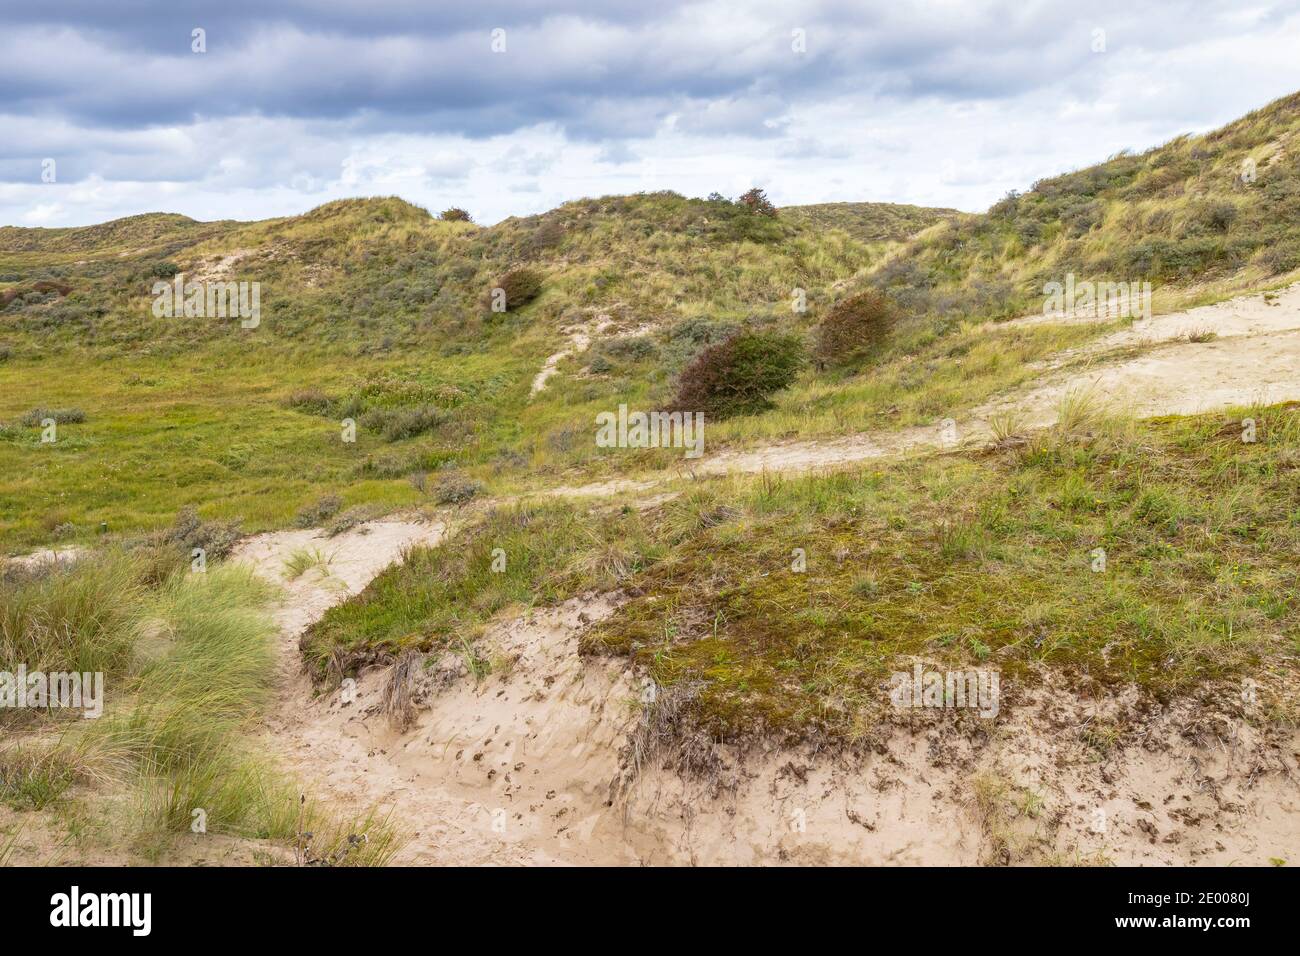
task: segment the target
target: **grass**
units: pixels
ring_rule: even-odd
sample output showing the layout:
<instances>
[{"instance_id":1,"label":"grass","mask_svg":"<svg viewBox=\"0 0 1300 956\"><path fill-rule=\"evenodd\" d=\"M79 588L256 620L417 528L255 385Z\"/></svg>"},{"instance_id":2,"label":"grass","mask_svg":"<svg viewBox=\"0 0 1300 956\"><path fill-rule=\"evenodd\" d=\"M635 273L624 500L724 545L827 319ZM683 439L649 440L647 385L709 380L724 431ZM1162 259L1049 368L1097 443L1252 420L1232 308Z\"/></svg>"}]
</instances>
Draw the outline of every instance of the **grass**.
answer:
<instances>
[{"instance_id":1,"label":"grass","mask_svg":"<svg viewBox=\"0 0 1300 956\"><path fill-rule=\"evenodd\" d=\"M146 590L143 560L114 554L79 562L74 569L64 566L33 576L11 575L8 580L0 579L0 670L14 672L21 663L30 671L102 672L115 678L128 670L134 645L130 625ZM0 714L0 725L7 718Z\"/></svg>"},{"instance_id":2,"label":"grass","mask_svg":"<svg viewBox=\"0 0 1300 956\"><path fill-rule=\"evenodd\" d=\"M330 857L348 865L385 862L400 845L400 834L386 822L372 817L350 825L316 802L303 807L296 786L267 763L249 743L268 702L273 679L272 622L265 609L272 590L244 566L212 563L204 574L174 570L156 580L156 562L140 552L111 551L52 572L25 576L4 583L5 670L25 659L29 670L95 669L105 671L106 713L97 721L72 720L72 715L0 715L12 729L0 754L0 799L13 808L43 810L57 806L73 784L86 783L105 796L124 789L131 797L131 845L146 859L165 858L173 834L190 833L196 810L202 812L208 833L263 840L289 847L299 842L304 819ZM365 834L365 840L349 844L347 837Z\"/></svg>"},{"instance_id":3,"label":"grass","mask_svg":"<svg viewBox=\"0 0 1300 956\"><path fill-rule=\"evenodd\" d=\"M284 562L284 575L287 580L295 580L313 568L319 569L323 574L328 574L328 569L333 560L334 554L327 555L317 548L302 548L294 550Z\"/></svg>"},{"instance_id":4,"label":"grass","mask_svg":"<svg viewBox=\"0 0 1300 956\"><path fill-rule=\"evenodd\" d=\"M302 649L309 666L318 678L349 674L361 663L381 657L397 658L405 651L450 648L462 654L473 673L484 674L489 658L474 646L486 623L501 610L557 603L589 589L612 590L663 551L663 543L653 539L639 512L618 510L596 516L565 502L496 509L437 546L411 548L404 562L382 571L359 595L328 610L303 636Z\"/></svg>"},{"instance_id":5,"label":"grass","mask_svg":"<svg viewBox=\"0 0 1300 956\"><path fill-rule=\"evenodd\" d=\"M1063 281L1068 272L1083 280L1152 282L1158 310L1206 304L1250 286L1293 278L1300 265L1300 242L1295 213L1300 203L1300 162L1286 146L1300 125L1300 94L1289 95L1203 136L1183 136L1139 154L1124 151L1095 166L1038 181L1023 193L1014 191L982 215L952 217L910 240L906 248L874 271L873 279L896 292L911 312L936 316L969 312L973 301L992 319L1042 311L1044 282ZM1254 176L1242 175L1253 164Z\"/></svg>"},{"instance_id":6,"label":"grass","mask_svg":"<svg viewBox=\"0 0 1300 956\"><path fill-rule=\"evenodd\" d=\"M0 547L17 548L154 529L187 504L209 519L241 519L248 532L283 526L314 501L338 495L344 507L396 508L422 499L408 478L456 466L472 481L506 481L581 463L564 450L569 434L588 430L595 410L670 392L672 375L695 354L692 340L673 340L666 330L686 322L738 327L760 311L765 321L789 316L789 291L805 287L814 303L836 282L869 266L888 245L805 224L764 222L761 236L737 234L735 207L663 193L582 201L489 228L438 220L397 199L331 202L303 216L256 223L195 224L181 217L139 217L80 230L6 230L0 234L0 277L13 276L13 288L53 279L73 290L21 296L4 308L5 388L0 406ZM232 250L240 254L234 277L262 282L263 322L252 334L232 322L153 318L149 291L160 274L203 275ZM663 330L663 347L621 354L607 372L577 384L557 383L530 401L531 378L563 339L562 327L602 315ZM523 260L547 277L540 298L502 316L485 311L481 300L501 273ZM20 424L32 407L77 409L86 417L60 425L57 442L42 444L39 429ZM344 418L356 421L356 442L341 438Z\"/></svg>"},{"instance_id":7,"label":"grass","mask_svg":"<svg viewBox=\"0 0 1300 956\"><path fill-rule=\"evenodd\" d=\"M987 455L946 456L826 478L776 480L719 489L717 495L739 511L735 518L707 530L631 581L639 596L595 630L587 646L632 655L661 683L703 681L702 708L720 734L756 728L850 736L881 717L883 680L912 656L966 666L996 666L1008 677L1029 682L1041 666L1066 670L1089 684L1135 683L1155 694L1175 693L1263 669L1292 668L1299 624L1296 549L1300 523L1292 492L1300 418L1294 407L1242 410L1270 424L1270 437L1249 445L1217 415L1147 424L1093 422L1091 431L1061 430L1035 436L1023 447ZM1088 556L1099 546L1109 554L1106 573L1092 574ZM790 569L796 546L808 556L806 574Z\"/></svg>"}]
</instances>

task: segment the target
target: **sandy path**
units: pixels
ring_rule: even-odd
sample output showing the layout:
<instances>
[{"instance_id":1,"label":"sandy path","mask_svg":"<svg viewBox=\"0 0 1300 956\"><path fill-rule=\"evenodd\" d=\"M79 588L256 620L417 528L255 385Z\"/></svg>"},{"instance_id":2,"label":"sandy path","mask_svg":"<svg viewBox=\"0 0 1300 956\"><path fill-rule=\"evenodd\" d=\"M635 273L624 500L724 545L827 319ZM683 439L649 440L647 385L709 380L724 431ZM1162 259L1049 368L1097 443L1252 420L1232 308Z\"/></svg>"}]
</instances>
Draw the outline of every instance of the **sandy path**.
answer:
<instances>
[{"instance_id":1,"label":"sandy path","mask_svg":"<svg viewBox=\"0 0 1300 956\"><path fill-rule=\"evenodd\" d=\"M593 336L602 332L614 324L610 316L601 314L590 322L563 330L569 340L569 345L547 357L532 383L530 395L536 395L545 388L550 378L557 374L559 362L572 355L584 352L589 348Z\"/></svg>"},{"instance_id":2,"label":"sandy path","mask_svg":"<svg viewBox=\"0 0 1300 956\"><path fill-rule=\"evenodd\" d=\"M636 717L635 694L624 668L581 660L576 640L583 625L613 611L614 599L595 595L494 625L479 642L499 661L497 670L482 681L475 680L455 653L421 674L420 683L440 683L412 729L398 734L377 706L389 669L371 669L360 675L351 701L340 690L317 697L303 669L297 645L303 630L335 604L354 594L413 545L435 545L447 526L383 519L331 539L315 531L270 532L248 539L233 555L285 590L274 617L280 629L278 652L281 689L278 708L268 717L265 746L312 793L360 814L377 805L389 810L414 835L399 857L399 863L631 863L637 860L626 840L595 838L622 824L606 809L611 781L618 775L622 741ZM315 568L293 581L284 579L284 562L303 547L331 555L328 576Z\"/></svg>"}]
</instances>

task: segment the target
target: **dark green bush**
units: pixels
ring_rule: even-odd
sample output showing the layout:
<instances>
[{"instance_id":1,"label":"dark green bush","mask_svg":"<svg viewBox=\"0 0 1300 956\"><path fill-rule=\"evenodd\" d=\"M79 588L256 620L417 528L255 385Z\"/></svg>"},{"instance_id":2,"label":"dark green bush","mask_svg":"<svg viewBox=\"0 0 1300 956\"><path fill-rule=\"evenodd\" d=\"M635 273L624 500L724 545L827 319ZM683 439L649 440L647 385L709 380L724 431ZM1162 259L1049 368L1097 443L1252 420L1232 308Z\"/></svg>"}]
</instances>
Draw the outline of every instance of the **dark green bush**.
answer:
<instances>
[{"instance_id":1,"label":"dark green bush","mask_svg":"<svg viewBox=\"0 0 1300 956\"><path fill-rule=\"evenodd\" d=\"M505 307L506 311L518 309L535 299L540 294L542 287L542 275L535 270L525 267L520 267L511 270L499 278L493 287L504 291ZM493 301L489 293L489 306Z\"/></svg>"},{"instance_id":2,"label":"dark green bush","mask_svg":"<svg viewBox=\"0 0 1300 956\"><path fill-rule=\"evenodd\" d=\"M770 396L792 382L805 361L803 344L797 336L742 331L722 342L707 348L681 373L674 409L689 412L699 411L718 418L761 411L771 406Z\"/></svg>"},{"instance_id":3,"label":"dark green bush","mask_svg":"<svg viewBox=\"0 0 1300 956\"><path fill-rule=\"evenodd\" d=\"M753 213L773 218L777 217L777 210L761 188L755 187L738 197L737 202Z\"/></svg>"},{"instance_id":4,"label":"dark green bush","mask_svg":"<svg viewBox=\"0 0 1300 956\"><path fill-rule=\"evenodd\" d=\"M459 207L451 207L440 213L440 220L447 221L472 222L472 218L469 212Z\"/></svg>"}]
</instances>

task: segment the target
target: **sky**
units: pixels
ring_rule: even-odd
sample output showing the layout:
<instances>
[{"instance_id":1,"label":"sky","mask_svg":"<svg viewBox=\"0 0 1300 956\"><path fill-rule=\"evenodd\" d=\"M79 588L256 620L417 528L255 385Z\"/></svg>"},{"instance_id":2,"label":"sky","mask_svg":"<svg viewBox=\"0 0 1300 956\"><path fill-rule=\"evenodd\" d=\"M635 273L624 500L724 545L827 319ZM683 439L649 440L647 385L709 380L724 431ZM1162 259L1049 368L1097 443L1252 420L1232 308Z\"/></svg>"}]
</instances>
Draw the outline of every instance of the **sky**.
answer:
<instances>
[{"instance_id":1,"label":"sky","mask_svg":"<svg viewBox=\"0 0 1300 956\"><path fill-rule=\"evenodd\" d=\"M199 219L256 219L300 213L338 197L396 195L432 210L463 206L481 223L537 213L576 198L666 189L692 196L736 195L757 184L779 205L839 201L894 201L978 211L1036 180L1217 126L1300 88L1300 1L1166 0L856 2L613 0L362 0L0 1L0 225L80 226L143 212L177 212Z\"/></svg>"}]
</instances>

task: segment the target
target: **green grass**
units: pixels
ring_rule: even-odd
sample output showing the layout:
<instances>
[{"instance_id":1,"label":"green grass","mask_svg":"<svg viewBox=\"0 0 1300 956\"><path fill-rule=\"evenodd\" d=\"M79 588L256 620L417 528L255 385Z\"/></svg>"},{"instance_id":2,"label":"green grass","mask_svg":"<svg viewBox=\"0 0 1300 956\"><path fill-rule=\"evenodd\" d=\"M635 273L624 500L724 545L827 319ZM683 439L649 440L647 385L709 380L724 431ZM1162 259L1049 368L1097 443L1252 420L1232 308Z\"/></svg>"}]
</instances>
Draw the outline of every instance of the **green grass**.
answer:
<instances>
[{"instance_id":1,"label":"green grass","mask_svg":"<svg viewBox=\"0 0 1300 956\"><path fill-rule=\"evenodd\" d=\"M134 551L111 550L50 573L21 576L2 584L5 636L3 670L25 661L29 670L104 670L105 715L95 721L76 720L81 714L2 714L7 736L0 750L0 800L17 809L42 810L57 806L73 783L85 783L110 804L123 788L132 798L129 833L114 833L147 859L165 859L172 833L190 833L196 808L205 812L207 832L270 841L288 849L299 841L302 828L319 834L318 849L347 865L386 862L401 844L397 830L372 815L364 824L369 840L341 854L349 834L361 833L316 800L302 808L297 787L260 756L251 743L269 701L274 675L273 624L265 609L273 591L245 566L211 563L205 573L185 573L178 549L170 571L158 577L159 560L141 548Z\"/></svg>"},{"instance_id":2,"label":"green grass","mask_svg":"<svg viewBox=\"0 0 1300 956\"><path fill-rule=\"evenodd\" d=\"M1300 161L1286 145L1300 126L1300 94L1289 95L1203 136L1183 136L1139 154L1123 152L1091 167L1038 181L1023 193L1013 192L982 215L951 218L913 239L899 254L873 271L873 279L897 294L910 312L935 316L978 312L992 319L1042 311L1044 282L1061 281L1071 271L1081 280L1152 282L1158 311L1216 301L1245 288L1293 280L1300 263ZM1242 178L1248 162L1255 164L1253 179Z\"/></svg>"},{"instance_id":3,"label":"green grass","mask_svg":"<svg viewBox=\"0 0 1300 956\"><path fill-rule=\"evenodd\" d=\"M781 207L779 216L787 221L821 230L838 229L863 242L874 242L890 240L903 241L940 221L960 215L956 210L887 203L851 202L839 202Z\"/></svg>"},{"instance_id":4,"label":"green grass","mask_svg":"<svg viewBox=\"0 0 1300 956\"><path fill-rule=\"evenodd\" d=\"M333 554L327 555L319 549L313 548L302 548L294 551L284 562L284 575L287 580L293 580L301 576L311 569L315 568L326 574L333 559Z\"/></svg>"},{"instance_id":5,"label":"green grass","mask_svg":"<svg viewBox=\"0 0 1300 956\"><path fill-rule=\"evenodd\" d=\"M594 446L594 416L624 403L635 409L662 408L675 392L679 373L701 349L739 328L811 337L832 305L869 283L888 290L903 317L874 361L856 374L808 369L763 412L709 425L708 448L933 424L1034 379L1038 362L1102 333L1108 325L1002 329L989 320L1042 310L1042 282L1065 276L1154 282L1157 310L1212 301L1248 287L1283 284L1300 264L1293 209L1300 198L1299 158L1279 146L1300 122L1296 97L1288 97L1217 131L1043 181L978 216L889 204L851 203L788 208L771 220L728 204L659 193L585 199L487 228L440 220L398 198L334 201L300 216L249 223L202 223L158 214L72 230L0 229L0 292L22 292L1 308L0 344L6 387L0 395L0 547L15 549L158 528L186 504L210 519L241 519L247 532L286 526L302 508L328 494L381 511L420 503L423 477L450 467L497 493L677 466L681 456L664 450L611 451ZM246 331L234 320L155 318L150 291L161 275L206 275L224 260L230 277L262 283L262 325ZM543 360L568 342L563 330L602 316L620 323L589 352L568 357L543 393L530 398L529 387ZM540 297L503 315L489 312L484 296L503 273L522 265L542 276ZM52 446L21 419L34 408L78 409L86 420L63 423ZM1238 174L1247 158L1257 162L1258 177L1247 185ZM343 417L357 420L357 442L342 441ZM796 290L804 290L807 309L794 312Z\"/></svg>"},{"instance_id":6,"label":"green grass","mask_svg":"<svg viewBox=\"0 0 1300 956\"><path fill-rule=\"evenodd\" d=\"M0 308L0 354L6 386L0 394L0 547L11 550L157 529L188 504L209 519L241 519L246 532L285 526L305 507L329 494L378 512L417 504L445 467L498 493L679 466L676 451L598 449L594 441L594 416L624 403L635 409L661 408L675 393L679 373L701 349L740 328L811 337L832 305L871 283L889 291L903 317L874 361L855 374L808 369L762 413L709 424L708 449L931 424L1033 380L1043 359L1088 341L1111 325L1001 328L992 320L1042 309L1042 282L1064 277L1153 280L1158 310L1214 300L1245 288L1283 284L1300 264L1293 209L1300 200L1300 159L1280 146L1300 122L1295 95L1218 130L1043 181L978 216L887 204L857 203L794 207L769 220L729 204L658 193L585 199L487 228L441 220L397 198L338 201L297 216L250 223L202 223L158 213L80 229L0 229L0 292L18 294ZM232 320L155 318L151 288L161 275L207 275L224 260L230 277L262 283L262 325L248 331ZM535 398L528 387L544 360L568 342L563 330L602 316L619 323L589 351L561 361L558 376ZM486 310L484 296L504 272L523 265L543 277L540 297L503 315ZM50 445L23 418L37 408L76 410ZM341 440L344 417L357 422L356 443ZM1240 180L1247 158L1258 164L1254 182ZM795 290L804 290L807 310L794 312Z\"/></svg>"}]
</instances>

